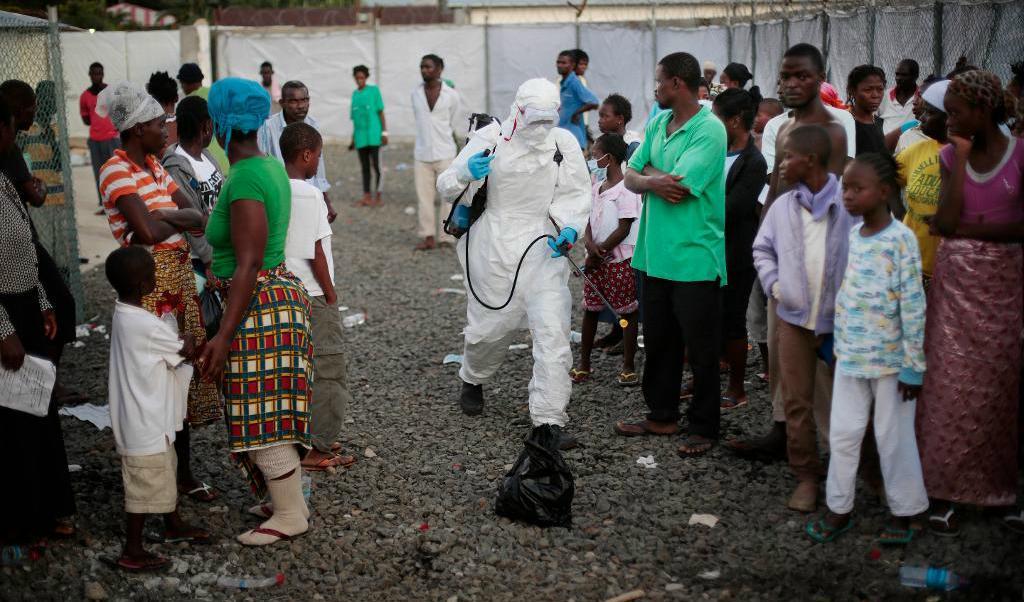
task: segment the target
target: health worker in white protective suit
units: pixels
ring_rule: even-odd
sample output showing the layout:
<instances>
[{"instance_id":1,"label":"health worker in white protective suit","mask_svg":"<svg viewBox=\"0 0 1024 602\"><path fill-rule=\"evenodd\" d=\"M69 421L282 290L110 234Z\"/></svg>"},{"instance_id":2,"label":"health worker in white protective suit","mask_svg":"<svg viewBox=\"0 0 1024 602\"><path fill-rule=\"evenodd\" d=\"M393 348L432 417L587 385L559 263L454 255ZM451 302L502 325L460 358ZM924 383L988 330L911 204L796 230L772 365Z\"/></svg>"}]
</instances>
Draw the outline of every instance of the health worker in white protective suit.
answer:
<instances>
[{"instance_id":1,"label":"health worker in white protective suit","mask_svg":"<svg viewBox=\"0 0 1024 602\"><path fill-rule=\"evenodd\" d=\"M486 177L487 193L486 209L456 246L464 270L468 301L464 352L460 375L463 382L460 405L466 415L479 415L483 408L483 385L494 375L502 363L516 329L529 327L533 341L533 375L529 385L529 407L534 427L546 424L563 427L567 420L566 408L571 392L570 320L572 299L568 284L570 265L562 255L567 242L570 246L587 225L591 204L591 180L579 144L570 132L556 128L560 103L559 87L545 79L530 79L519 87L508 119L502 124L493 123L475 132L448 169L437 178L437 190L450 203L468 186L455 215L468 215L468 204ZM497 308L509 298L518 265L530 243L547 234L554 238L537 241L526 253L514 291L507 306L497 311L485 307L478 300ZM562 432L562 449L574 446L575 440Z\"/></svg>"}]
</instances>

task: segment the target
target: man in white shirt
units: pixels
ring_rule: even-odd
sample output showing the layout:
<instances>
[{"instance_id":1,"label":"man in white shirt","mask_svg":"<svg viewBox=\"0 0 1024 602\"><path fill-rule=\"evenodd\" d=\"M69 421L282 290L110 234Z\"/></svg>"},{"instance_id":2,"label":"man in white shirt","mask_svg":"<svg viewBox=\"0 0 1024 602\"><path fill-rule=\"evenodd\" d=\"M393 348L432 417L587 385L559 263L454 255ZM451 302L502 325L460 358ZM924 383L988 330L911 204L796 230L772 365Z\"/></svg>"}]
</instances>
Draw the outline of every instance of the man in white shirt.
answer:
<instances>
[{"instance_id":1,"label":"man in white shirt","mask_svg":"<svg viewBox=\"0 0 1024 602\"><path fill-rule=\"evenodd\" d=\"M439 244L453 245L455 239L444 232L438 214L437 206L439 201L435 186L438 176L448 168L458 151L455 141L455 129L461 114L459 94L441 80L444 67L443 59L433 54L427 54L421 59L420 70L423 82L412 91L411 97L416 126L416 138L414 152L414 178L418 201L418 234L423 240L416 246L416 250L431 250Z\"/></svg>"},{"instance_id":2,"label":"man in white shirt","mask_svg":"<svg viewBox=\"0 0 1024 602\"><path fill-rule=\"evenodd\" d=\"M281 88L281 97L279 103L282 110L270 116L259 129L257 139L260 150L284 163L280 145L281 134L286 126L292 123L303 122L320 131L317 121L309 115L310 99L308 88L302 82L294 80L285 83ZM328 211L328 219L332 223L337 215L328 196L331 186L327 178L323 158L321 157L316 175L307 181L322 192Z\"/></svg>"},{"instance_id":3,"label":"man in white shirt","mask_svg":"<svg viewBox=\"0 0 1024 602\"><path fill-rule=\"evenodd\" d=\"M896 66L895 77L896 85L887 91L878 110L878 117L883 118L883 133L887 134L899 128L905 123L914 119L913 108L914 100L918 92L917 80L919 75L919 65L914 59L904 59Z\"/></svg>"}]
</instances>

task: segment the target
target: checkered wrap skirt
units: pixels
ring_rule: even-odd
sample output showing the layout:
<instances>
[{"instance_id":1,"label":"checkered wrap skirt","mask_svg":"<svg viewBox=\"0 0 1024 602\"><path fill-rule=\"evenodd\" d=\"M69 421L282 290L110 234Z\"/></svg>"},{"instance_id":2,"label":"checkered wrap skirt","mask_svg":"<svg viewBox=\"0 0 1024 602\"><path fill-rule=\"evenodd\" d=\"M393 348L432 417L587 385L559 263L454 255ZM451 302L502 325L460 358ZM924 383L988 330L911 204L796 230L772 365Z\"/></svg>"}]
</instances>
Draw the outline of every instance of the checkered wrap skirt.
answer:
<instances>
[{"instance_id":1,"label":"checkered wrap skirt","mask_svg":"<svg viewBox=\"0 0 1024 602\"><path fill-rule=\"evenodd\" d=\"M252 299L242 322L232 340L222 381L229 446L233 459L241 466L258 498L266 494L264 477L245 452L291 443L308 448L310 444L309 426L312 377L312 342L309 317L309 299L299 280L282 266L259 273ZM222 281L215 284L230 295L230 285Z\"/></svg>"}]
</instances>

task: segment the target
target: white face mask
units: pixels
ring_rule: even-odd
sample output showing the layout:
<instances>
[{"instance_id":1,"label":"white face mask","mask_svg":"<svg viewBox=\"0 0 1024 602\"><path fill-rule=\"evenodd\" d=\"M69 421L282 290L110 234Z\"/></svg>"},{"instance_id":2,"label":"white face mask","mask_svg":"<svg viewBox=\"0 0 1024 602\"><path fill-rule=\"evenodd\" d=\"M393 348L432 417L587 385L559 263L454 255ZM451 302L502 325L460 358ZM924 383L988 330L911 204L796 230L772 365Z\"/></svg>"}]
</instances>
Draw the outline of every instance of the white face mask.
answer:
<instances>
[{"instance_id":1,"label":"white face mask","mask_svg":"<svg viewBox=\"0 0 1024 602\"><path fill-rule=\"evenodd\" d=\"M587 164L590 172L594 177L596 182L604 182L607 178L607 167L599 167L598 162L608 156L607 153L601 157L594 159L587 160Z\"/></svg>"},{"instance_id":2,"label":"white face mask","mask_svg":"<svg viewBox=\"0 0 1024 602\"><path fill-rule=\"evenodd\" d=\"M518 137L525 143L532 145L536 145L542 143L546 140L549 133L554 127L554 123L550 122L541 122L519 127L513 137Z\"/></svg>"}]
</instances>

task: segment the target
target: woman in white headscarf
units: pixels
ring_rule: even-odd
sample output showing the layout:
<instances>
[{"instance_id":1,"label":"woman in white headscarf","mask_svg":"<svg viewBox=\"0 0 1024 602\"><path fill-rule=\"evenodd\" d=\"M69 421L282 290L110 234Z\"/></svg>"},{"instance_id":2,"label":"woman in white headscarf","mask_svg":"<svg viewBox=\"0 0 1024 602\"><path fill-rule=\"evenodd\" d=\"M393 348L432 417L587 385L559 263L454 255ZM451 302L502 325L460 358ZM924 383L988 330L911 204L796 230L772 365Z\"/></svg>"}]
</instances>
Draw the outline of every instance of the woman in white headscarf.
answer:
<instances>
[{"instance_id":1,"label":"woman in white headscarf","mask_svg":"<svg viewBox=\"0 0 1024 602\"><path fill-rule=\"evenodd\" d=\"M193 335L198 347L205 343L206 337L199 310L197 291L190 260L190 248L185 233L201 234L205 219L201 212L195 209L162 165L158 155L166 145L165 111L159 102L138 86L129 82L121 82L103 89L97 100L97 114L109 117L120 134L122 145L100 169L100 188L103 206L113 235L121 245L143 245L151 252L156 266L156 290L143 298L143 307L161 318L165 316L177 323L180 332ZM192 474L190 459L190 428L222 420L221 401L215 384L202 381L196 374L190 384L185 425L176 438L174 445L178 460L178 491L198 501L209 502L217 498L215 491Z\"/></svg>"},{"instance_id":2,"label":"woman in white headscarf","mask_svg":"<svg viewBox=\"0 0 1024 602\"><path fill-rule=\"evenodd\" d=\"M574 243L577 235L587 224L591 203L589 172L578 143L570 132L554 127L558 120L559 89L544 79L530 79L521 85L504 125L492 124L474 133L467 145L437 181L438 192L450 202L467 186L471 187L460 203L467 204L487 177L487 208L456 247L465 272L468 302L464 357L460 373L463 384L460 406L467 415L477 415L483 410L483 386L499 369L516 328L530 327L533 341L534 371L529 387L529 406L534 425L565 425L571 385L568 373L572 362L569 340L572 298L568 286L569 264L561 258L561 251L549 252L564 242ZM530 245L547 234L553 239ZM520 274L510 298L517 270Z\"/></svg>"}]
</instances>

